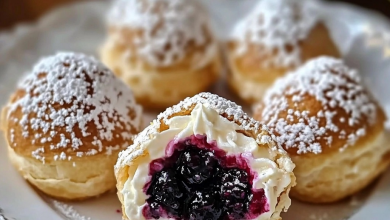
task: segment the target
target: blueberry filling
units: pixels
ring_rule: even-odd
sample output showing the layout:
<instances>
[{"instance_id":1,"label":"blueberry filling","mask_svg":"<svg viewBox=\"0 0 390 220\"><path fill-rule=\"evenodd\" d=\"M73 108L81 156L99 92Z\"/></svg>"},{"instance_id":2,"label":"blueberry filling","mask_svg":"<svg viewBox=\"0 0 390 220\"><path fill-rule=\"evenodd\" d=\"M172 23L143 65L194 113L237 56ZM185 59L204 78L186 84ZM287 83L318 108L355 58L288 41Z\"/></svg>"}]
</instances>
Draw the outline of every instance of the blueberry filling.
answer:
<instances>
[{"instance_id":1,"label":"blueberry filling","mask_svg":"<svg viewBox=\"0 0 390 220\"><path fill-rule=\"evenodd\" d=\"M238 156L226 156L226 153L217 147L215 143L207 143L207 138L204 136L192 136L171 146L173 150L169 156L152 161L149 173L151 179L144 187L145 193L149 196L143 209L143 214L146 219L172 218L176 219L193 220L229 220L252 219L263 213L268 211L268 204L263 190L252 190L251 186L255 175L250 169L244 160Z\"/></svg>"}]
</instances>

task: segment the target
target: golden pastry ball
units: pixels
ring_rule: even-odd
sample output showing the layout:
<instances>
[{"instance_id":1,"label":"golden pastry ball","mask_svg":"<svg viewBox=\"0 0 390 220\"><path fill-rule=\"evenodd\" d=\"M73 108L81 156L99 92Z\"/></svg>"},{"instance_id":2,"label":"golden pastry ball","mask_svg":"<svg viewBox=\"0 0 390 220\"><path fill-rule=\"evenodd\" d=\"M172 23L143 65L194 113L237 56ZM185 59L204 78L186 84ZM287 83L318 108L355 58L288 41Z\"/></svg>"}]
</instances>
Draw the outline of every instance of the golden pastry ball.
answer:
<instances>
[{"instance_id":1,"label":"golden pastry ball","mask_svg":"<svg viewBox=\"0 0 390 220\"><path fill-rule=\"evenodd\" d=\"M386 169L390 161L390 144L388 136L384 128L386 117L383 110L365 88L358 72L348 67L340 60L328 57L321 57L310 61L297 70L276 81L267 93L263 102L256 107L254 118L267 125L277 141L290 155L297 167L294 172L297 178L297 186L292 189L292 196L304 201L316 203L322 203L338 201L364 188Z\"/></svg>"},{"instance_id":2,"label":"golden pastry ball","mask_svg":"<svg viewBox=\"0 0 390 220\"><path fill-rule=\"evenodd\" d=\"M101 49L101 59L109 67L127 84L131 87L138 102L150 109L164 109L176 103L185 98L206 90L218 79L221 71L221 60L217 42L210 27L210 19L205 9L195 1L179 0L119 0L114 3L108 15L108 31L107 38Z\"/></svg>"},{"instance_id":3,"label":"golden pastry ball","mask_svg":"<svg viewBox=\"0 0 390 220\"><path fill-rule=\"evenodd\" d=\"M107 191L115 189L115 180L113 168L120 150L132 144L132 138L141 128L141 107L135 103L131 90L123 83L108 69L94 58L81 54L63 52L41 59L22 80L2 111L1 126L7 140L9 159L22 176L34 186L43 192L53 197L68 200L79 200L100 195Z\"/></svg>"},{"instance_id":4,"label":"golden pastry ball","mask_svg":"<svg viewBox=\"0 0 390 220\"><path fill-rule=\"evenodd\" d=\"M250 104L261 101L267 89L279 78L301 65L309 59L324 55L336 57L340 56L338 49L331 37L329 30L322 19L321 14L316 5L309 1L273 0L262 0L258 4L250 13L235 26L227 43L225 50L229 68L228 82L233 92Z\"/></svg>"}]
</instances>

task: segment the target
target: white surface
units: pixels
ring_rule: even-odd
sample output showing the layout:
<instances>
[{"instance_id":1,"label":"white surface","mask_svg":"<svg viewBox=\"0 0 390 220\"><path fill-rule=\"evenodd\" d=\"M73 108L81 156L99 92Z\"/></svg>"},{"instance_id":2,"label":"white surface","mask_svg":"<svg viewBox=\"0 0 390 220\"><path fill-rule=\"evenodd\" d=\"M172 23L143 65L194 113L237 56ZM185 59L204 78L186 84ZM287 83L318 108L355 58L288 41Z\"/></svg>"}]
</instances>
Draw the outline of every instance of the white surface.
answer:
<instances>
[{"instance_id":1,"label":"white surface","mask_svg":"<svg viewBox=\"0 0 390 220\"><path fill-rule=\"evenodd\" d=\"M71 50L95 55L99 45L104 41L105 31L102 15L107 11L107 3L95 2L70 6L56 10L44 17L36 24L25 26L20 26L10 33L0 35L0 105L4 104L18 79L34 63L42 56L51 54L59 50ZM343 4L333 4L323 7L329 18L327 22L331 29L333 36L344 55L347 62L352 66L360 69L368 85L380 102L387 110L390 117L390 88L388 84L390 80L390 58L390 54L385 47L390 45L390 23L377 14ZM0 134L0 206L7 216L20 220L37 220L48 219L53 220L62 219L73 219L110 220L121 219L121 215L115 211L121 207L114 194L109 194L97 199L79 203L67 203L73 206L73 210L45 197L40 197L17 173L9 163L7 157L4 139ZM294 201L288 213L284 215L284 220L337 220L346 219L353 214L352 220L381 220L390 219L390 171L378 180L378 182L352 198L345 201L330 205L309 205ZM214 25L221 39L227 36L229 29L237 18L241 17L253 6L254 0L203 0L210 10L214 18ZM228 98L232 98L222 84L212 91ZM156 113L148 113L146 117L146 122L155 117ZM68 214L57 214L65 211ZM366 29L371 24L372 29ZM72 213L76 209L78 214Z\"/></svg>"}]
</instances>

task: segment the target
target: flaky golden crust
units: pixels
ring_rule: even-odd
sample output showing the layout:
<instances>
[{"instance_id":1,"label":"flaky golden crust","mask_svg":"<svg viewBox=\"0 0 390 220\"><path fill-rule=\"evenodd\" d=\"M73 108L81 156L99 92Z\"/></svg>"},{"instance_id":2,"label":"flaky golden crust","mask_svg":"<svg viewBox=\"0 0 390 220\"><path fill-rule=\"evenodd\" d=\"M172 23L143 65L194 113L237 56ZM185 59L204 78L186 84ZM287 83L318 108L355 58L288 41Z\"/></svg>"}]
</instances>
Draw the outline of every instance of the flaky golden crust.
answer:
<instances>
[{"instance_id":1,"label":"flaky golden crust","mask_svg":"<svg viewBox=\"0 0 390 220\"><path fill-rule=\"evenodd\" d=\"M124 204L124 196L122 192L123 189L126 182L129 178L130 175L134 175L135 171L134 167L132 170L132 165L134 165L138 164L142 161L147 157L148 157L148 151L143 154L137 155L131 162L129 165L123 166L118 169L116 173L116 185L118 198L121 203L122 213L122 219L129 220L131 220L127 217Z\"/></svg>"},{"instance_id":2,"label":"flaky golden crust","mask_svg":"<svg viewBox=\"0 0 390 220\"><path fill-rule=\"evenodd\" d=\"M248 42L238 42L233 40L227 43L226 49L229 68L228 82L232 90L248 103L253 103L261 100L266 90L273 84L276 79L281 77L290 71L296 68L294 65L289 67L270 65L272 66L265 66L263 62L274 59L274 57L278 51L274 51L274 54L268 54L260 53L258 52L264 50L262 45L258 45ZM300 54L300 59L302 63L313 58L325 55L337 58L341 56L337 47L333 41L327 28L323 23L318 23L310 32L306 39L302 40L299 45L301 53ZM246 53L235 55L235 52L242 44L248 44ZM251 89L254 91L249 91L247 84L254 84ZM290 45L286 45L287 49ZM259 94L252 94L254 93L261 93Z\"/></svg>"},{"instance_id":3,"label":"flaky golden crust","mask_svg":"<svg viewBox=\"0 0 390 220\"><path fill-rule=\"evenodd\" d=\"M114 152L110 155L97 155L86 158L80 158L69 161L49 161L44 164L34 158L21 156L15 152L14 148L8 147L8 155L11 162L16 169L22 176L25 179L35 187L46 194L57 199L68 201L69 200L84 200L89 198L96 197L104 193L115 189L116 180L112 169L115 164L119 150Z\"/></svg>"},{"instance_id":4,"label":"flaky golden crust","mask_svg":"<svg viewBox=\"0 0 390 220\"><path fill-rule=\"evenodd\" d=\"M143 137L142 141L138 141L136 137L134 145L121 153L115 168L116 172L115 172L117 181L118 197L122 205L123 219L130 220L126 215L124 204L124 196L122 193L126 182L130 176L134 176L134 174L138 165L146 161L149 157L148 149L141 149L141 144L153 139L154 139L157 134L169 129L169 125L166 124L166 120L174 117L190 115L196 104L196 98L204 99L204 103L210 104L209 107L217 109L220 107L221 102L212 102L210 98L214 98L215 95L211 95L204 93L202 93L194 97L195 100L188 99L160 114L158 118L154 121L142 132L138 135ZM291 183L280 195L278 201L283 201L289 199L289 193L292 187L295 186L295 177L292 171L286 171L291 168L283 167L286 165L281 161L290 161L285 151L278 148L274 141L268 138L265 142L260 141L261 137L270 137L268 133L261 124L249 117L245 114L233 115L228 111L220 111L220 116L225 118L244 128L242 130L236 131L256 140L259 148L263 148L267 150L271 156L273 161L278 165L278 168L284 170L291 179ZM280 202L275 209L282 210L281 206L282 202ZM282 219L279 216L271 218L271 220L277 220ZM238 108L235 104L232 108ZM238 111L243 112L240 108Z\"/></svg>"},{"instance_id":5,"label":"flaky golden crust","mask_svg":"<svg viewBox=\"0 0 390 220\"><path fill-rule=\"evenodd\" d=\"M390 147L384 147L383 145L390 146L390 141L387 133L380 131L365 137L366 143L358 143L342 152L332 152L325 154L315 155L292 155L291 157L297 167L294 171L297 178L297 185L291 191L291 196L302 201L314 203L329 203L338 201L351 195L363 189L367 186L384 171L386 170L390 163ZM383 141L378 139L384 138Z\"/></svg>"}]
</instances>

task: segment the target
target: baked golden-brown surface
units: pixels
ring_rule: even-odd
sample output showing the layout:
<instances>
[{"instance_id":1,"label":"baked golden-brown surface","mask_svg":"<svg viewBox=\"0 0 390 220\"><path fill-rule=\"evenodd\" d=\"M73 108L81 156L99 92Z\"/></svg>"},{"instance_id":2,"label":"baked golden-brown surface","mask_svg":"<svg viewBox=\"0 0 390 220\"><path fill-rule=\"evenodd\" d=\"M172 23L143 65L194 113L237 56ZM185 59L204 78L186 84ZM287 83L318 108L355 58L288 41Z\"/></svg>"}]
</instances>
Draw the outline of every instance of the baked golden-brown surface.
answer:
<instances>
[{"instance_id":1,"label":"baked golden-brown surface","mask_svg":"<svg viewBox=\"0 0 390 220\"><path fill-rule=\"evenodd\" d=\"M102 61L107 65L125 82L132 87L136 98L141 104L149 108L163 109L176 103L185 98L206 90L218 79L221 71L221 60L217 41L214 36L209 25L209 18L204 8L195 2L179 1L168 1L164 0L158 1L144 0L140 1L118 1L111 9L109 18L107 39L100 52ZM138 3L143 7L138 7Z\"/></svg>"},{"instance_id":2,"label":"baked golden-brown surface","mask_svg":"<svg viewBox=\"0 0 390 220\"><path fill-rule=\"evenodd\" d=\"M259 3L256 9L238 24L226 46L226 54L230 70L228 80L231 89L243 99L249 103L253 103L261 100L267 89L272 85L274 81L305 62L310 59L323 55L338 57L340 56L338 49L332 39L328 29L318 15L318 11L305 2L303 4L278 0L274 1L270 0L266 0Z\"/></svg>"},{"instance_id":3,"label":"baked golden-brown surface","mask_svg":"<svg viewBox=\"0 0 390 220\"><path fill-rule=\"evenodd\" d=\"M363 188L382 172L389 163L390 143L384 128L386 117L382 109L364 87L360 77L356 71L348 68L342 61L327 57L321 57L308 62L299 69L276 81L272 88L268 91L263 102L256 107L254 118L266 124L274 135L277 141L290 155L297 166L295 173L297 177L297 185L292 191L292 195L302 200L317 203L337 201Z\"/></svg>"},{"instance_id":4,"label":"baked golden-brown surface","mask_svg":"<svg viewBox=\"0 0 390 220\"><path fill-rule=\"evenodd\" d=\"M90 156L87 158L76 158L71 161L54 160L44 163L34 158L21 156L16 153L14 148L8 147L8 156L12 164L22 176L25 179L35 187L49 196L62 200L82 200L99 196L104 193L110 191L114 191L116 183L113 168L116 162L119 150L113 151L110 156L102 154L98 155Z\"/></svg>"},{"instance_id":5,"label":"baked golden-brown surface","mask_svg":"<svg viewBox=\"0 0 390 220\"><path fill-rule=\"evenodd\" d=\"M387 132L382 132L370 134L369 137L365 137L366 143L359 142L352 147L348 147L342 152L335 151L335 152L322 153L317 155L290 155L297 167L294 171L297 178L297 185L291 190L291 196L300 200L315 203L326 203L338 201L362 190L387 169L390 162L389 140Z\"/></svg>"},{"instance_id":6,"label":"baked golden-brown surface","mask_svg":"<svg viewBox=\"0 0 390 220\"><path fill-rule=\"evenodd\" d=\"M151 109L163 109L180 101L185 98L193 95L201 91L206 91L212 84L218 80L221 69L221 61L218 53L210 63L199 69L192 69L187 65L191 65L192 56L190 56L181 61L182 64L165 67L158 67L152 66L147 63L140 60L133 60L123 59L123 55L127 49L123 47L110 47L112 48L103 47L101 55L102 60L114 71L114 73L133 89L137 102L146 108Z\"/></svg>"},{"instance_id":7,"label":"baked golden-brown surface","mask_svg":"<svg viewBox=\"0 0 390 220\"><path fill-rule=\"evenodd\" d=\"M112 168L120 150L132 143L132 136L137 133L141 126L141 109L135 102L130 89L119 80L106 68L96 60L81 54L65 53L59 53L53 56L45 58L36 64L33 69L21 82L2 112L2 126L8 145L10 160L18 170L28 181L47 194L64 199L81 199L101 194L115 186L114 174Z\"/></svg>"}]
</instances>

